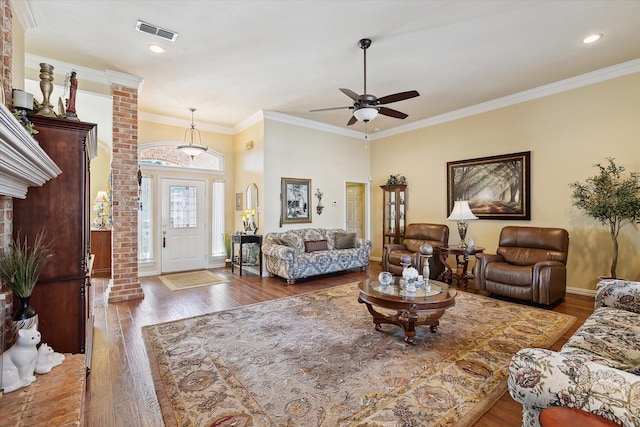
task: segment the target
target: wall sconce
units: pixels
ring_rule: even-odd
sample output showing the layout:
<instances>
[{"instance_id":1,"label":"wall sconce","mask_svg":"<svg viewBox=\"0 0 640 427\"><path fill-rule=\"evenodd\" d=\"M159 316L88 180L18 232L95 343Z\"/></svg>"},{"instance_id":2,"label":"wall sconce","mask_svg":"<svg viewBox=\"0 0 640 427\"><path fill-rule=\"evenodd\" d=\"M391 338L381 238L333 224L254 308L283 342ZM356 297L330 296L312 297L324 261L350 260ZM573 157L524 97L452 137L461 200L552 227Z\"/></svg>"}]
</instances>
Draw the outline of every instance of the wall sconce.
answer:
<instances>
[{"instance_id":1,"label":"wall sconce","mask_svg":"<svg viewBox=\"0 0 640 427\"><path fill-rule=\"evenodd\" d=\"M316 189L315 197L316 196L318 200L318 202L316 206L316 211L318 215L321 215L324 207L321 202L323 195L323 194L318 187L318 189Z\"/></svg>"}]
</instances>

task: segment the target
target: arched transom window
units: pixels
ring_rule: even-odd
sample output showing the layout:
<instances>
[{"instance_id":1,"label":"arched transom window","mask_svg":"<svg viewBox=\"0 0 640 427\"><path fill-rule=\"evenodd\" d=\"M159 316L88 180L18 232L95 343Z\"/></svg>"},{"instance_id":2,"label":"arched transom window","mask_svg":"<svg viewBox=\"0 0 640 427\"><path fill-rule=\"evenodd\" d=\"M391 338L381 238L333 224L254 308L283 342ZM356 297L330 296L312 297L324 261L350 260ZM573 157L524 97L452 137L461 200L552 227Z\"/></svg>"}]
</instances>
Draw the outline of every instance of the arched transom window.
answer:
<instances>
[{"instance_id":1,"label":"arched transom window","mask_svg":"<svg viewBox=\"0 0 640 427\"><path fill-rule=\"evenodd\" d=\"M140 163L146 165L165 166L182 168L201 169L216 171L224 171L224 156L216 151L210 149L196 157L192 158L188 155L176 149L177 143L162 143L146 147L141 149L140 156Z\"/></svg>"}]
</instances>

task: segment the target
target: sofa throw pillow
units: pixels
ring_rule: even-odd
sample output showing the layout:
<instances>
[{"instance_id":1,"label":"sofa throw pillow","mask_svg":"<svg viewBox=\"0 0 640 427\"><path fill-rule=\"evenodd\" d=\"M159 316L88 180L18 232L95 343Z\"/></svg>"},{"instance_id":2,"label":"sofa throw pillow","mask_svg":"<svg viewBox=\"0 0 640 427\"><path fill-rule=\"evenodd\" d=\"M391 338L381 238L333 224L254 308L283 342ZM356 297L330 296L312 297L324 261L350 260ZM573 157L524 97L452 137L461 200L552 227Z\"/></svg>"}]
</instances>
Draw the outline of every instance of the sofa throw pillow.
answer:
<instances>
[{"instance_id":1,"label":"sofa throw pillow","mask_svg":"<svg viewBox=\"0 0 640 427\"><path fill-rule=\"evenodd\" d=\"M305 252L309 252L322 251L328 250L328 247L327 240L314 240L310 241L305 241Z\"/></svg>"},{"instance_id":2,"label":"sofa throw pillow","mask_svg":"<svg viewBox=\"0 0 640 427\"><path fill-rule=\"evenodd\" d=\"M335 233L335 249L348 249L355 248L356 233Z\"/></svg>"},{"instance_id":3,"label":"sofa throw pillow","mask_svg":"<svg viewBox=\"0 0 640 427\"><path fill-rule=\"evenodd\" d=\"M281 243L279 244L284 245L290 247L294 249L298 252L302 252L304 248L304 243L303 245L302 239L294 234L286 234L280 238Z\"/></svg>"}]
</instances>

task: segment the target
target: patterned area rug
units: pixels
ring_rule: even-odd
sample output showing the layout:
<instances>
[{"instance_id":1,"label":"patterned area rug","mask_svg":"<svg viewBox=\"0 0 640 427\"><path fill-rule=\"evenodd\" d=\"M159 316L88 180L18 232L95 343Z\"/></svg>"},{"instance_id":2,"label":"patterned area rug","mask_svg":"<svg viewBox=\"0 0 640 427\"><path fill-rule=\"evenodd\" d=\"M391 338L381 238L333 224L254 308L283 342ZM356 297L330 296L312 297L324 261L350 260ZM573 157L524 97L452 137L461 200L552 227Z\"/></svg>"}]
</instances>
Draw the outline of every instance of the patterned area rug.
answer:
<instances>
[{"instance_id":1,"label":"patterned area rug","mask_svg":"<svg viewBox=\"0 0 640 427\"><path fill-rule=\"evenodd\" d=\"M158 276L159 278L167 287L173 291L196 287L212 285L216 284L227 283L228 281L209 271L205 270L196 271Z\"/></svg>"},{"instance_id":2,"label":"patterned area rug","mask_svg":"<svg viewBox=\"0 0 640 427\"><path fill-rule=\"evenodd\" d=\"M460 292L453 307L442 316L437 333L430 333L428 328L418 328L415 346L405 344L400 328L384 324L381 332L376 331L365 305L357 303L357 283L330 289L247 306L188 319L144 327L143 332L158 397L166 426L371 426L467 426L472 424L497 401L506 390L507 366L513 354L524 346L549 347L574 323L574 317L554 312L500 301Z\"/></svg>"}]
</instances>

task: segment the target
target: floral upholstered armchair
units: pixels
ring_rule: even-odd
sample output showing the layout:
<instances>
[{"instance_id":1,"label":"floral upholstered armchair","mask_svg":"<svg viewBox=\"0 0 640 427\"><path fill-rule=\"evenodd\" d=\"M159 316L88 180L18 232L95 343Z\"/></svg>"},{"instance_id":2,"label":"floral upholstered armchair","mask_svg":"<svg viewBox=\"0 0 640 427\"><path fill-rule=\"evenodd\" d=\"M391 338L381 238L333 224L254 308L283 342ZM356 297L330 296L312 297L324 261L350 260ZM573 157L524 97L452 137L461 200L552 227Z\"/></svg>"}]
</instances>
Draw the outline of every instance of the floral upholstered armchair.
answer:
<instances>
[{"instance_id":1,"label":"floral upholstered armchair","mask_svg":"<svg viewBox=\"0 0 640 427\"><path fill-rule=\"evenodd\" d=\"M523 426L536 427L540 425L538 419L541 409L552 406L568 406L597 414L624 426L640 427L640 282L617 280L606 280L597 284L594 312L558 352L542 349L529 348L521 350L513 357L509 369L508 385L511 396L523 405Z\"/></svg>"}]
</instances>

